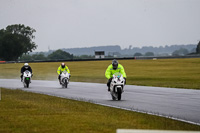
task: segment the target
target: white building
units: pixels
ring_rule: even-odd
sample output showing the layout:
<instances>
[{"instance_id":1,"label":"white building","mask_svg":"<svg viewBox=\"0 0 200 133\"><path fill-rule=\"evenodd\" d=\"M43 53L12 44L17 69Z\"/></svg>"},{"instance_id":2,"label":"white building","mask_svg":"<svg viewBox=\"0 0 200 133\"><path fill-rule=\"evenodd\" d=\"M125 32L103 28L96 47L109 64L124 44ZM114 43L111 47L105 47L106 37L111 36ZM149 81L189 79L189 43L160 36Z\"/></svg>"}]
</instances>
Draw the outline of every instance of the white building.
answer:
<instances>
[{"instance_id":1,"label":"white building","mask_svg":"<svg viewBox=\"0 0 200 133\"><path fill-rule=\"evenodd\" d=\"M103 51L95 51L95 57L96 59L105 58L105 52Z\"/></svg>"}]
</instances>

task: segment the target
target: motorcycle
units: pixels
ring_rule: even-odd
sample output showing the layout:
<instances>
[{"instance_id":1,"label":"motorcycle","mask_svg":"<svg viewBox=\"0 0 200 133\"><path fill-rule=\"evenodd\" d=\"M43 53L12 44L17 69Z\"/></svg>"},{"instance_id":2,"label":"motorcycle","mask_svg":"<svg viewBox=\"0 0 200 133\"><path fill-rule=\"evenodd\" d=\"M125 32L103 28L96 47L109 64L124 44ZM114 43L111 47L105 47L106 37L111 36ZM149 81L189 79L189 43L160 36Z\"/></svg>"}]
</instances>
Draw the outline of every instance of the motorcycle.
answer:
<instances>
[{"instance_id":1,"label":"motorcycle","mask_svg":"<svg viewBox=\"0 0 200 133\"><path fill-rule=\"evenodd\" d=\"M123 92L123 89L125 85L125 79L124 79L122 74L118 72L118 73L113 74L113 76L110 86L110 93L112 97L113 100L117 100L115 99L120 100L121 100L121 96Z\"/></svg>"},{"instance_id":2,"label":"motorcycle","mask_svg":"<svg viewBox=\"0 0 200 133\"><path fill-rule=\"evenodd\" d=\"M67 88L68 87L70 74L66 71L63 71L60 76L61 76L60 79L61 81L60 82L62 86L62 88Z\"/></svg>"},{"instance_id":3,"label":"motorcycle","mask_svg":"<svg viewBox=\"0 0 200 133\"><path fill-rule=\"evenodd\" d=\"M31 83L31 79L32 75L30 71L26 70L27 71L23 72L23 82L24 88L29 88L29 84Z\"/></svg>"}]
</instances>

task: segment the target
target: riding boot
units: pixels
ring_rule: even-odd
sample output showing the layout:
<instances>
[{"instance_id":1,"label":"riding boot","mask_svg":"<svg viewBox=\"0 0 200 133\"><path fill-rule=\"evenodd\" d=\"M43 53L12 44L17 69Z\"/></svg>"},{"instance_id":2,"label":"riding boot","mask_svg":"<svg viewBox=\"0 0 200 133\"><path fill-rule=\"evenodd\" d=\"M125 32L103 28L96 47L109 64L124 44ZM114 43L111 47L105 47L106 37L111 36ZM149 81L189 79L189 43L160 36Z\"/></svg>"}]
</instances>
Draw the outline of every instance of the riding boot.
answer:
<instances>
[{"instance_id":1,"label":"riding boot","mask_svg":"<svg viewBox=\"0 0 200 133\"><path fill-rule=\"evenodd\" d=\"M109 92L110 90L110 85L112 78L110 78L107 83L108 89Z\"/></svg>"},{"instance_id":2,"label":"riding boot","mask_svg":"<svg viewBox=\"0 0 200 133\"><path fill-rule=\"evenodd\" d=\"M23 80L23 75L19 76L21 77L21 83Z\"/></svg>"}]
</instances>

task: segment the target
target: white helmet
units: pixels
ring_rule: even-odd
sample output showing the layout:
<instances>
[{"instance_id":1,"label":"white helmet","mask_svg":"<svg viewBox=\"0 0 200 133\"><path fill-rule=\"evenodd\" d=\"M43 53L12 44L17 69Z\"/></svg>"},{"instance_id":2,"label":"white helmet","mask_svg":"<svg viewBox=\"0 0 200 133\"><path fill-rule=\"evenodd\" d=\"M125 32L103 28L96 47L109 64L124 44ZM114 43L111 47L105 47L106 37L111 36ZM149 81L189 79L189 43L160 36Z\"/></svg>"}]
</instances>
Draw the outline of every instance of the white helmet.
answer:
<instances>
[{"instance_id":1,"label":"white helmet","mask_svg":"<svg viewBox=\"0 0 200 133\"><path fill-rule=\"evenodd\" d=\"M65 68L65 63L61 63L61 67L64 68Z\"/></svg>"},{"instance_id":2,"label":"white helmet","mask_svg":"<svg viewBox=\"0 0 200 133\"><path fill-rule=\"evenodd\" d=\"M24 66L28 66L30 64L26 63L25 62Z\"/></svg>"}]
</instances>

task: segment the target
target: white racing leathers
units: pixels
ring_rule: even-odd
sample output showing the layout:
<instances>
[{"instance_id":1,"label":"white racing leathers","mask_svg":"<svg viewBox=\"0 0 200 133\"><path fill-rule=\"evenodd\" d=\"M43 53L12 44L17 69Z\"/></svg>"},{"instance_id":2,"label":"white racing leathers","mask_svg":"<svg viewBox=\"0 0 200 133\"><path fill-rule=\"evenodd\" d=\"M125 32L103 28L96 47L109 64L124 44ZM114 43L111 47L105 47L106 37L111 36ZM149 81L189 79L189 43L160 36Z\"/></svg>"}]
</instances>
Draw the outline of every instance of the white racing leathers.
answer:
<instances>
[{"instance_id":1,"label":"white racing leathers","mask_svg":"<svg viewBox=\"0 0 200 133\"><path fill-rule=\"evenodd\" d=\"M62 76L60 78L60 82L63 88L67 88L69 83L69 79L70 75L67 71L63 71L60 76Z\"/></svg>"},{"instance_id":2,"label":"white racing leathers","mask_svg":"<svg viewBox=\"0 0 200 133\"><path fill-rule=\"evenodd\" d=\"M24 87L25 88L29 88L29 84L31 83L31 79L32 75L30 71L26 70L27 71L23 72L23 81L22 79Z\"/></svg>"},{"instance_id":3,"label":"white racing leathers","mask_svg":"<svg viewBox=\"0 0 200 133\"><path fill-rule=\"evenodd\" d=\"M113 74L113 78L110 85L110 93L112 97L113 100L121 100L121 96L123 92L123 89L125 85L125 81L122 74L118 72L118 73Z\"/></svg>"}]
</instances>

